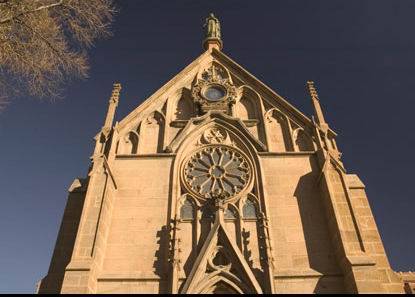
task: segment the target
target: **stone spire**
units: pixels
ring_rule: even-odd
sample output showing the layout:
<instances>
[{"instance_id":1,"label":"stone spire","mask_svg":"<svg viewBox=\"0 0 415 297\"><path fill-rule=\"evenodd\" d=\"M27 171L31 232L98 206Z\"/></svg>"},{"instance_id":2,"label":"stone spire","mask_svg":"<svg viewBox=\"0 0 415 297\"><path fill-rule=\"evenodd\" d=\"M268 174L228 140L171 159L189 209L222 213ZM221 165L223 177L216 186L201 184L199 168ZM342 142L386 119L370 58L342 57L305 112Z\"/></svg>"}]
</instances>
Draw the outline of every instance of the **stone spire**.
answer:
<instances>
[{"instance_id":1,"label":"stone spire","mask_svg":"<svg viewBox=\"0 0 415 297\"><path fill-rule=\"evenodd\" d=\"M313 81L307 81L307 86L311 97L315 115L316 117L317 123L323 130L327 130L328 129L328 125L325 121L322 109L320 103L317 91L316 90Z\"/></svg>"},{"instance_id":2,"label":"stone spire","mask_svg":"<svg viewBox=\"0 0 415 297\"><path fill-rule=\"evenodd\" d=\"M121 84L119 83L114 83L112 92L111 96L109 100L109 104L107 113L104 125L102 131L103 129L104 134L108 133L111 129L113 122L115 114L116 108L118 105L120 92L121 88Z\"/></svg>"},{"instance_id":3,"label":"stone spire","mask_svg":"<svg viewBox=\"0 0 415 297\"><path fill-rule=\"evenodd\" d=\"M205 50L209 50L213 48L217 48L215 49L221 50L223 46L223 43L221 37L221 29L219 20L215 17L213 13L210 13L208 17L206 18L204 26L205 30L205 38L203 42L203 46Z\"/></svg>"}]
</instances>

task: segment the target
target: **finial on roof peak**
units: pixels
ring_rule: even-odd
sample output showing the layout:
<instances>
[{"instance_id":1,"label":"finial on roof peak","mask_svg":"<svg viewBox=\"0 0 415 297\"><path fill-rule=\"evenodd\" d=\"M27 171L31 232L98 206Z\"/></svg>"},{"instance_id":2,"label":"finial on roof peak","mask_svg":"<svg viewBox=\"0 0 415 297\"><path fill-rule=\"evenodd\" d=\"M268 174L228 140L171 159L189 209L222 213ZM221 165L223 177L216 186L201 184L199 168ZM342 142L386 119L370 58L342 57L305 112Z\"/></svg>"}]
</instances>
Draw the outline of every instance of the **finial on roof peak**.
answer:
<instances>
[{"instance_id":1,"label":"finial on roof peak","mask_svg":"<svg viewBox=\"0 0 415 297\"><path fill-rule=\"evenodd\" d=\"M212 13L211 12L207 18L206 18L204 26L205 30L205 38L203 42L203 45L204 49L209 50L213 48L215 48L219 50L221 50L223 46L223 43L221 37L221 28L219 19Z\"/></svg>"}]
</instances>

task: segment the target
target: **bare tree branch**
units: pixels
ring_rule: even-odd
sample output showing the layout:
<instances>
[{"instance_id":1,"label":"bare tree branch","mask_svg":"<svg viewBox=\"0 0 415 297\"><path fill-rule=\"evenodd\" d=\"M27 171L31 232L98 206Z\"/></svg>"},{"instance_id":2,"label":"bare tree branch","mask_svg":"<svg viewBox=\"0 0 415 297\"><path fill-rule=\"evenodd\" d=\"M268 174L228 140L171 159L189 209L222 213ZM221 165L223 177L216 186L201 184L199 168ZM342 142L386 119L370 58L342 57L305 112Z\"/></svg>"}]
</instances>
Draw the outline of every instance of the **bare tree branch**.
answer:
<instances>
[{"instance_id":1,"label":"bare tree branch","mask_svg":"<svg viewBox=\"0 0 415 297\"><path fill-rule=\"evenodd\" d=\"M75 78L87 78L89 67L86 52L98 39L111 35L110 26L116 12L112 0L0 0L0 106L10 98L27 94L51 100L61 97L64 84Z\"/></svg>"},{"instance_id":2,"label":"bare tree branch","mask_svg":"<svg viewBox=\"0 0 415 297\"><path fill-rule=\"evenodd\" d=\"M63 4L63 0L61 0L56 3L41 6L34 9L25 11L13 16L3 19L0 20L0 24L2 24L13 20L19 17L27 14L32 13L45 9L49 9L54 7L59 6ZM3 0L4 2L2 3L6 3L8 1L4 0Z\"/></svg>"}]
</instances>

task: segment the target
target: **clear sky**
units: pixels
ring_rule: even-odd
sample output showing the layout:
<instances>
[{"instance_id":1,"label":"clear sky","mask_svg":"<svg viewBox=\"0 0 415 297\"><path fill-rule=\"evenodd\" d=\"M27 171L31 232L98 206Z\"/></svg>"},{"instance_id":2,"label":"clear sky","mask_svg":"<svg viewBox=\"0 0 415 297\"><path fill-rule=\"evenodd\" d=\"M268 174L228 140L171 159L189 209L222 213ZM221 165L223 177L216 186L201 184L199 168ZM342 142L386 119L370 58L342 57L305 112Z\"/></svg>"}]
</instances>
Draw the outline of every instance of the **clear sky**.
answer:
<instances>
[{"instance_id":1,"label":"clear sky","mask_svg":"<svg viewBox=\"0 0 415 297\"><path fill-rule=\"evenodd\" d=\"M123 0L117 1L120 11L114 23L114 38L99 42L91 52L92 69L88 80L76 82L67 88L65 99L54 103L38 101L32 98L24 98L14 101L0 116L0 293L13 292L33 292L36 284L47 272L66 201L67 190L74 178L86 175L94 143L92 139L102 126L113 82L117 81L123 84L117 116L119 121L194 59L202 53L202 25L209 12L214 12L221 20L224 52L306 114L311 115L311 104L305 88L306 80L315 80L328 124L339 134L337 140L348 173L357 173L366 185L368 197L392 267L396 270L415 270L415 190L414 171L415 165L413 121L415 73L415 0L389 1L385 0L325 1L292 0L280 1L199 1L151 1Z\"/></svg>"}]
</instances>

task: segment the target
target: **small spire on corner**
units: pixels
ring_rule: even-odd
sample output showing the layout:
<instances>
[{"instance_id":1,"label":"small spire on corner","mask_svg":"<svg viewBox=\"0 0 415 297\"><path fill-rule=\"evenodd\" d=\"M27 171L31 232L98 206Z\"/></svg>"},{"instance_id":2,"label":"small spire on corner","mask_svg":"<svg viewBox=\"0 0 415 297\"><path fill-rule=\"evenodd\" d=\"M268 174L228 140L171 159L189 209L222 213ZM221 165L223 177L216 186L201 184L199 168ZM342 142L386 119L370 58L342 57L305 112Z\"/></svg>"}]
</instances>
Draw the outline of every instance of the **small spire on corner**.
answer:
<instances>
[{"instance_id":1,"label":"small spire on corner","mask_svg":"<svg viewBox=\"0 0 415 297\"><path fill-rule=\"evenodd\" d=\"M109 100L109 104L105 121L103 128L105 132L105 134L108 134L108 132L111 128L113 123L114 118L116 109L118 105L120 94L121 88L121 84L119 83L114 83L110 99Z\"/></svg>"},{"instance_id":2,"label":"small spire on corner","mask_svg":"<svg viewBox=\"0 0 415 297\"><path fill-rule=\"evenodd\" d=\"M115 101L113 102L117 102L119 101L119 97L120 93L122 86L121 88L121 83L114 83L113 86L113 88L110 100Z\"/></svg>"},{"instance_id":3,"label":"small spire on corner","mask_svg":"<svg viewBox=\"0 0 415 297\"><path fill-rule=\"evenodd\" d=\"M318 95L318 94L313 81L307 81L307 85L312 101L316 118L317 122L320 126L323 129L327 127L327 122L326 124Z\"/></svg>"}]
</instances>

